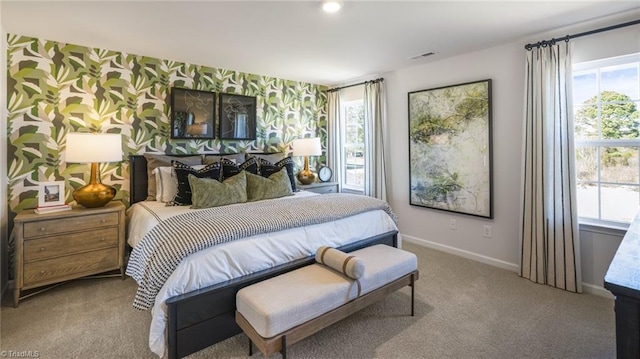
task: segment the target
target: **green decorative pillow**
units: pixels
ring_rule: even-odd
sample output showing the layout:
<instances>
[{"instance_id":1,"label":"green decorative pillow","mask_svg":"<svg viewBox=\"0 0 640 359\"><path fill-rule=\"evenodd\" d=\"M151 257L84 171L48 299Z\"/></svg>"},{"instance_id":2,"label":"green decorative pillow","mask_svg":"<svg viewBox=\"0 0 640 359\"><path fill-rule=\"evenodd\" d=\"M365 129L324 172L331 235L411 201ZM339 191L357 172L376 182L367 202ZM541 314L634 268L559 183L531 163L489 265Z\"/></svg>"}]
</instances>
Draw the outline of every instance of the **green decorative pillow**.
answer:
<instances>
[{"instance_id":1,"label":"green decorative pillow","mask_svg":"<svg viewBox=\"0 0 640 359\"><path fill-rule=\"evenodd\" d=\"M248 202L276 198L292 195L293 193L288 175L287 169L285 168L271 175L267 178L246 172L247 194L247 198Z\"/></svg>"},{"instance_id":2,"label":"green decorative pillow","mask_svg":"<svg viewBox=\"0 0 640 359\"><path fill-rule=\"evenodd\" d=\"M242 203L247 201L247 192L246 188L247 182L246 177L243 170L242 172L221 182L210 178L199 178L190 174L188 177L191 188L192 196L192 204L191 208L196 209L214 207L238 203Z\"/></svg>"}]
</instances>

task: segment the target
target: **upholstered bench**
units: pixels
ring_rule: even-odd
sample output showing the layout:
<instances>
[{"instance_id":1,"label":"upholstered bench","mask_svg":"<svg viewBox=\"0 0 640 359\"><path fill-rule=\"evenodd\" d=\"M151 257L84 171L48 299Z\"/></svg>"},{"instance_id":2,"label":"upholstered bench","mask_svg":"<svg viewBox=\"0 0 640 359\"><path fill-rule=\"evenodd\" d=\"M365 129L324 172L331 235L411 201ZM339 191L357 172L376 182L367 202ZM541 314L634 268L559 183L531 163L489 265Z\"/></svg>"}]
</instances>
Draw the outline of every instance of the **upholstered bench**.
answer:
<instances>
[{"instance_id":1,"label":"upholstered bench","mask_svg":"<svg viewBox=\"0 0 640 359\"><path fill-rule=\"evenodd\" d=\"M411 315L414 316L414 282L418 279L417 258L413 253L385 245L377 245L348 253L364 265L363 274L351 278L339 271L318 263L301 268L241 289L236 295L236 321L249 338L249 355L252 355L252 342L266 356L279 351L286 359L286 347L299 341L367 306L389 294L407 285L411 286ZM351 258L347 258L341 271L347 273L344 269Z\"/></svg>"}]
</instances>

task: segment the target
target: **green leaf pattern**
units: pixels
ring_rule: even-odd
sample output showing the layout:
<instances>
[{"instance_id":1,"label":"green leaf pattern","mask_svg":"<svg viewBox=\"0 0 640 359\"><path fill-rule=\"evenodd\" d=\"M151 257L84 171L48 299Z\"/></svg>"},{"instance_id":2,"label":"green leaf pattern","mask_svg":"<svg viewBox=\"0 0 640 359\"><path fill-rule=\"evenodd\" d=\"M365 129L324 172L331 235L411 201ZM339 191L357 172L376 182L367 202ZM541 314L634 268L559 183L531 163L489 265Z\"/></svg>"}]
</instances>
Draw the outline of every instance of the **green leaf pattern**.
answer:
<instances>
[{"instance_id":1,"label":"green leaf pattern","mask_svg":"<svg viewBox=\"0 0 640 359\"><path fill-rule=\"evenodd\" d=\"M66 200L71 203L73 190L86 184L89 179L88 164L67 164L64 159L67 132L100 132L123 134L123 161L119 163L101 163L100 168L102 181L118 188L118 196L128 205L129 171L127 155L154 152L177 154L210 152L287 151L294 138L320 136L326 146L326 128L327 88L323 86L160 59L9 34L8 39L8 148L9 206L12 213L37 206L38 183L48 181L66 181ZM172 86L191 88L208 91L257 96L257 137L256 141L170 140L170 90ZM312 165L325 163L325 155L312 160ZM301 167L301 159L296 159L297 165Z\"/></svg>"}]
</instances>

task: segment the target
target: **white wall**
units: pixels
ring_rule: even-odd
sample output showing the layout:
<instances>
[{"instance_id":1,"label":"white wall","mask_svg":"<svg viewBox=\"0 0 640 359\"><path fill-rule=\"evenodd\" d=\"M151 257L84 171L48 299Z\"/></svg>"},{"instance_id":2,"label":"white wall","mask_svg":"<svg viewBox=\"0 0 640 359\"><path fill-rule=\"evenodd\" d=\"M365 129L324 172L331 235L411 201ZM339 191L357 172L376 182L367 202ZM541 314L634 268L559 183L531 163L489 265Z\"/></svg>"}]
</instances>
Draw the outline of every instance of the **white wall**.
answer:
<instances>
[{"instance_id":1,"label":"white wall","mask_svg":"<svg viewBox=\"0 0 640 359\"><path fill-rule=\"evenodd\" d=\"M7 128L6 108L7 101L6 96L7 80L6 76L7 72L7 34L2 25L0 16L0 266L0 294L4 294L5 289L8 282L8 251L7 247L8 243L8 208L7 193L8 189L7 180Z\"/></svg>"},{"instance_id":2,"label":"white wall","mask_svg":"<svg viewBox=\"0 0 640 359\"><path fill-rule=\"evenodd\" d=\"M455 251L463 255L472 255L477 259L484 259L508 269L517 270L518 256L518 210L521 140L521 129L524 62L522 45L518 44L509 44L503 46L463 55L398 71L390 76L385 76L388 92L388 111L390 122L390 136L392 145L391 166L392 206L400 218L400 229L404 239L424 241L441 249ZM407 92L479 80L492 79L492 92L494 219L485 219L418 207L409 205L408 124ZM490 225L494 228L492 238L483 238L482 225ZM457 220L457 231L449 230L449 219Z\"/></svg>"},{"instance_id":3,"label":"white wall","mask_svg":"<svg viewBox=\"0 0 640 359\"><path fill-rule=\"evenodd\" d=\"M364 85L359 85L357 86L349 87L343 90L342 91L342 101L345 102L358 100L362 100L364 97Z\"/></svg>"},{"instance_id":4,"label":"white wall","mask_svg":"<svg viewBox=\"0 0 640 359\"><path fill-rule=\"evenodd\" d=\"M388 93L388 113L390 122L391 154L391 205L400 218L399 228L404 239L508 269L517 271L520 260L518 227L520 210L522 131L525 51L523 47L526 43L557 37L628 21L638 17L638 11L536 35L521 41L396 71L384 75ZM493 139L493 191L494 219L485 219L409 205L408 124L407 92L479 80L492 79ZM581 231L582 273L586 291L608 293L601 288L604 275L621 239L619 232L611 231ZM592 39L582 38L575 40L574 48L579 47L583 51L577 51L574 57L585 59L595 56L602 57L593 51L596 46L604 56L640 51L639 25L622 30L615 30L602 35L594 35ZM483 225L491 225L493 230L492 238L483 238ZM457 231L449 230L449 219L456 219Z\"/></svg>"}]
</instances>

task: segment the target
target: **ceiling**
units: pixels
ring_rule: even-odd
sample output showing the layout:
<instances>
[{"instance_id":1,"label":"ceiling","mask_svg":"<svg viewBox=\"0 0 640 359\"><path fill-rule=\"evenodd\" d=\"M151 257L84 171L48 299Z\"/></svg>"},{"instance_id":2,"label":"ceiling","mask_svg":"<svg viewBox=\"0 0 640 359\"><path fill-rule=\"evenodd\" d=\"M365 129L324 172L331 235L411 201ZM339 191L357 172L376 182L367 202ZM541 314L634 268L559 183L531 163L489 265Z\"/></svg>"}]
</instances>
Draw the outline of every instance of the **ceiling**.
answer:
<instances>
[{"instance_id":1,"label":"ceiling","mask_svg":"<svg viewBox=\"0 0 640 359\"><path fill-rule=\"evenodd\" d=\"M327 85L343 84L382 73L518 40L531 35L592 19L631 10L640 12L640 2L615 0L561 1L345 1L342 10L333 14L323 13L319 1L178 1L50 1L0 0L0 12L3 27L10 33L214 67ZM409 58L434 50L436 55L415 60Z\"/></svg>"}]
</instances>

